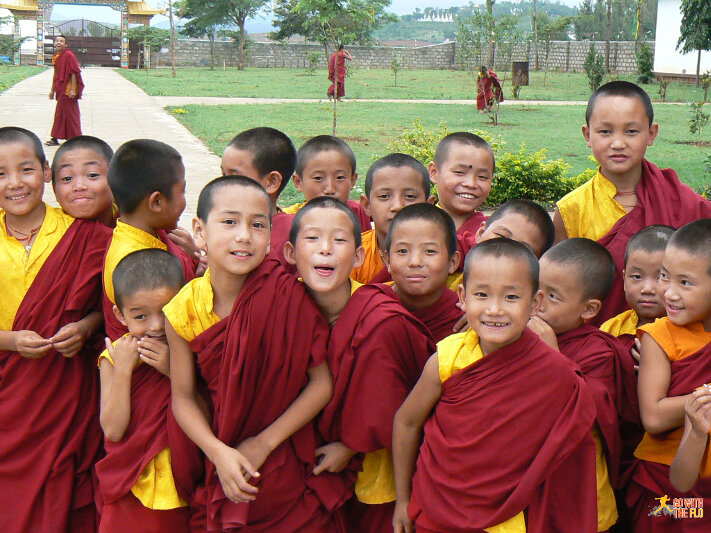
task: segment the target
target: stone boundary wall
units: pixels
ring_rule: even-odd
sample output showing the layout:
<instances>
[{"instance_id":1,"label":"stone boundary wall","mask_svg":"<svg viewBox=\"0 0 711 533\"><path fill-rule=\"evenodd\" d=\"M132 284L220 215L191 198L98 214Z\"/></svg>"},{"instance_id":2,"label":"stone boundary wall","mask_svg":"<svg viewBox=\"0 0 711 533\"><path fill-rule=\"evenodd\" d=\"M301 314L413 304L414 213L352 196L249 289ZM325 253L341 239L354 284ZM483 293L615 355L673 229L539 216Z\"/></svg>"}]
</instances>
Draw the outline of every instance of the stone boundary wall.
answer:
<instances>
[{"instance_id":1,"label":"stone boundary wall","mask_svg":"<svg viewBox=\"0 0 711 533\"><path fill-rule=\"evenodd\" d=\"M389 69L395 54L403 58L406 69L427 69L454 70L463 68L458 52L458 45L455 41L417 47L348 46L353 58L353 65L358 68ZM327 61L323 46L314 44L252 43L248 48L246 66L261 68L305 68L309 65L308 56L314 53L319 54L317 68L327 68ZM549 70L582 72L584 59L590 47L591 41L556 41L550 43L548 62ZM176 56L178 66L210 66L210 41L189 39L177 41ZM620 74L636 72L636 63L634 41L612 41L610 56L611 69ZM237 47L231 42L215 42L215 61L218 66L237 66ZM512 56L513 61L530 61L532 69L535 55L533 43L529 42L515 46ZM169 53L165 51L156 55L154 64L161 66L169 63ZM494 69L503 69L505 59L503 51L498 49ZM543 70L545 62L545 43L539 43L539 67ZM468 63L467 67L486 63L486 49L481 52L482 61L478 56ZM597 51L604 56L605 42L599 41L593 43ZM648 42L650 46L654 49L654 42Z\"/></svg>"}]
</instances>

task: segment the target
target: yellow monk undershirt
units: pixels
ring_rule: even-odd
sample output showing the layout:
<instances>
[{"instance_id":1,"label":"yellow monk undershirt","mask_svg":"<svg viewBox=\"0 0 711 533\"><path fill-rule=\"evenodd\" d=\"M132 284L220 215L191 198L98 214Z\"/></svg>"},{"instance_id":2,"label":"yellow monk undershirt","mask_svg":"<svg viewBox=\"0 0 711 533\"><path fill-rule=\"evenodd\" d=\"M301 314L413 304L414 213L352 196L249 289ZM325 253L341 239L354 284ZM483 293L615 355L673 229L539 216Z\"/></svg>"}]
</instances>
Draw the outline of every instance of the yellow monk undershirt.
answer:
<instances>
[{"instance_id":1,"label":"yellow monk undershirt","mask_svg":"<svg viewBox=\"0 0 711 533\"><path fill-rule=\"evenodd\" d=\"M0 211L0 272L2 272L2 305L0 305L0 330L11 332L16 314L25 296L45 262L75 219L60 209L46 205L46 211L44 219L33 244L29 256L23 244L13 237L8 235L5 220L6 212Z\"/></svg>"},{"instance_id":2,"label":"yellow monk undershirt","mask_svg":"<svg viewBox=\"0 0 711 533\"><path fill-rule=\"evenodd\" d=\"M115 269L119 262L130 253L145 249L155 248L167 250L167 246L156 237L140 229L125 223L118 219L116 223L110 245L105 258L103 274L104 289L110 301L115 303L112 276Z\"/></svg>"},{"instance_id":3,"label":"yellow monk undershirt","mask_svg":"<svg viewBox=\"0 0 711 533\"><path fill-rule=\"evenodd\" d=\"M473 330L469 329L465 332L454 334L444 339L437 344L437 350L440 381L443 383L453 375L483 358L483 353L479 343L479 338ZM526 533L525 515L523 511L505 522L485 529L488 533Z\"/></svg>"},{"instance_id":4,"label":"yellow monk undershirt","mask_svg":"<svg viewBox=\"0 0 711 533\"><path fill-rule=\"evenodd\" d=\"M376 230L373 229L362 233L362 245L365 251L365 256L363 265L357 269L353 269L351 273L351 278L362 284L368 284L385 266L381 256L378 244Z\"/></svg>"},{"instance_id":5,"label":"yellow monk undershirt","mask_svg":"<svg viewBox=\"0 0 711 533\"><path fill-rule=\"evenodd\" d=\"M155 510L169 510L187 506L187 502L179 496L173 475L170 449L167 447L162 450L148 462L132 487L131 491L144 507ZM99 366L104 358L113 366L113 360L106 349L99 355ZM139 359L136 366L143 364ZM112 343L115 347L117 341Z\"/></svg>"},{"instance_id":6,"label":"yellow monk undershirt","mask_svg":"<svg viewBox=\"0 0 711 533\"><path fill-rule=\"evenodd\" d=\"M628 213L614 198L617 193L617 187L599 171L592 179L566 195L557 202L557 207L564 224L568 238L582 237L597 241L609 232L616 222Z\"/></svg>"},{"instance_id":7,"label":"yellow monk undershirt","mask_svg":"<svg viewBox=\"0 0 711 533\"><path fill-rule=\"evenodd\" d=\"M638 323L639 321L638 316L634 310L628 310L603 323L600 327L600 330L609 333L614 336L618 337L625 334L636 335Z\"/></svg>"},{"instance_id":8,"label":"yellow monk undershirt","mask_svg":"<svg viewBox=\"0 0 711 533\"><path fill-rule=\"evenodd\" d=\"M163 309L166 318L179 336L189 343L202 333L221 320L219 316L215 314L213 309L214 295L210 280L211 276L209 267L204 276L190 280Z\"/></svg>"},{"instance_id":9,"label":"yellow monk undershirt","mask_svg":"<svg viewBox=\"0 0 711 533\"><path fill-rule=\"evenodd\" d=\"M290 206L288 206L284 208L282 208L282 212L286 213L287 214L296 214L305 205L305 201L304 203L296 203Z\"/></svg>"}]
</instances>

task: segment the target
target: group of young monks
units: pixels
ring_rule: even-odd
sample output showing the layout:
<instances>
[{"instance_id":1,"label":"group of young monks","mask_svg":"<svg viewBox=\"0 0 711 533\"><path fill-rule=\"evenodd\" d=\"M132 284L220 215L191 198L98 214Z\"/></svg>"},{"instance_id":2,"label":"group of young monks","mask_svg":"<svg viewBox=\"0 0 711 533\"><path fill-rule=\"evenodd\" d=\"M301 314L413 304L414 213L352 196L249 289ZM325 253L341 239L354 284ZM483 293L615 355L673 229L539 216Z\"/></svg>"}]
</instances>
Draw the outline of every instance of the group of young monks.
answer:
<instances>
[{"instance_id":1,"label":"group of young monks","mask_svg":"<svg viewBox=\"0 0 711 533\"><path fill-rule=\"evenodd\" d=\"M17 126L0 128L0 260L3 297L0 312L0 532L385 532L498 532L711 531L711 516L678 518L673 511L685 502L711 506L711 464L707 451L711 421L711 210L711 203L680 183L673 169L661 170L643 157L658 133L649 96L633 83L611 82L591 95L582 132L600 166L596 177L559 201L553 218L534 201L511 199L486 217L480 210L496 177L493 149L480 137L459 131L441 139L429 168L407 154L389 154L369 167L360 203L348 199L358 177L354 153L342 139L324 135L309 139L297 152L286 134L264 126L239 133L223 152L221 174L201 190L191 233L176 226L185 206L185 171L179 152L155 140L132 140L115 152L97 137L79 136L61 144L50 166L36 135ZM291 177L306 203L280 209L276 202ZM44 184L51 182L60 208L42 202Z\"/></svg>"}]
</instances>

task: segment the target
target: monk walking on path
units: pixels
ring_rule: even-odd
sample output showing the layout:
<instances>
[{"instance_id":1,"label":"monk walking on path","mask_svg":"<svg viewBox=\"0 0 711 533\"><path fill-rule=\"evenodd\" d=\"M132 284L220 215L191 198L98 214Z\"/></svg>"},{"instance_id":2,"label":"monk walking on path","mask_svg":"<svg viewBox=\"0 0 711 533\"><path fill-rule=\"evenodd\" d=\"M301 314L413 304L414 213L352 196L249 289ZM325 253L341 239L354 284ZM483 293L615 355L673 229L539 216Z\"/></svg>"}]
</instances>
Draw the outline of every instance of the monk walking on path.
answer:
<instances>
[{"instance_id":1,"label":"monk walking on path","mask_svg":"<svg viewBox=\"0 0 711 533\"><path fill-rule=\"evenodd\" d=\"M332 83L328 89L327 93L330 100L335 94L338 100L345 96L346 60L352 60L352 56L341 44L338 48L338 51L331 56L329 63L329 76L328 78Z\"/></svg>"},{"instance_id":2,"label":"monk walking on path","mask_svg":"<svg viewBox=\"0 0 711 533\"><path fill-rule=\"evenodd\" d=\"M48 146L59 145L58 139L69 139L81 135L81 122L78 101L81 97L84 86L81 76L79 63L73 52L68 48L65 36L60 35L55 38L54 46L56 51L52 59L54 67L54 75L49 98L57 101L53 126L51 132L51 140L44 142Z\"/></svg>"}]
</instances>

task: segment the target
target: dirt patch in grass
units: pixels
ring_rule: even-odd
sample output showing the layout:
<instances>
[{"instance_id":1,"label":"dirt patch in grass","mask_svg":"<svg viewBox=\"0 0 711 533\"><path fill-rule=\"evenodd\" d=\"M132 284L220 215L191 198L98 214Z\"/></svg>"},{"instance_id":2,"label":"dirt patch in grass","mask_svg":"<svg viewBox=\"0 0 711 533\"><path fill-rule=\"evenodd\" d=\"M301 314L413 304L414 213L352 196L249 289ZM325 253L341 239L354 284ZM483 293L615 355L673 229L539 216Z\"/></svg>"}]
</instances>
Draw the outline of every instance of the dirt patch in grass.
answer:
<instances>
[{"instance_id":1,"label":"dirt patch in grass","mask_svg":"<svg viewBox=\"0 0 711 533\"><path fill-rule=\"evenodd\" d=\"M711 147L711 141L670 141L675 144L680 144L699 147L702 148L706 148Z\"/></svg>"}]
</instances>

